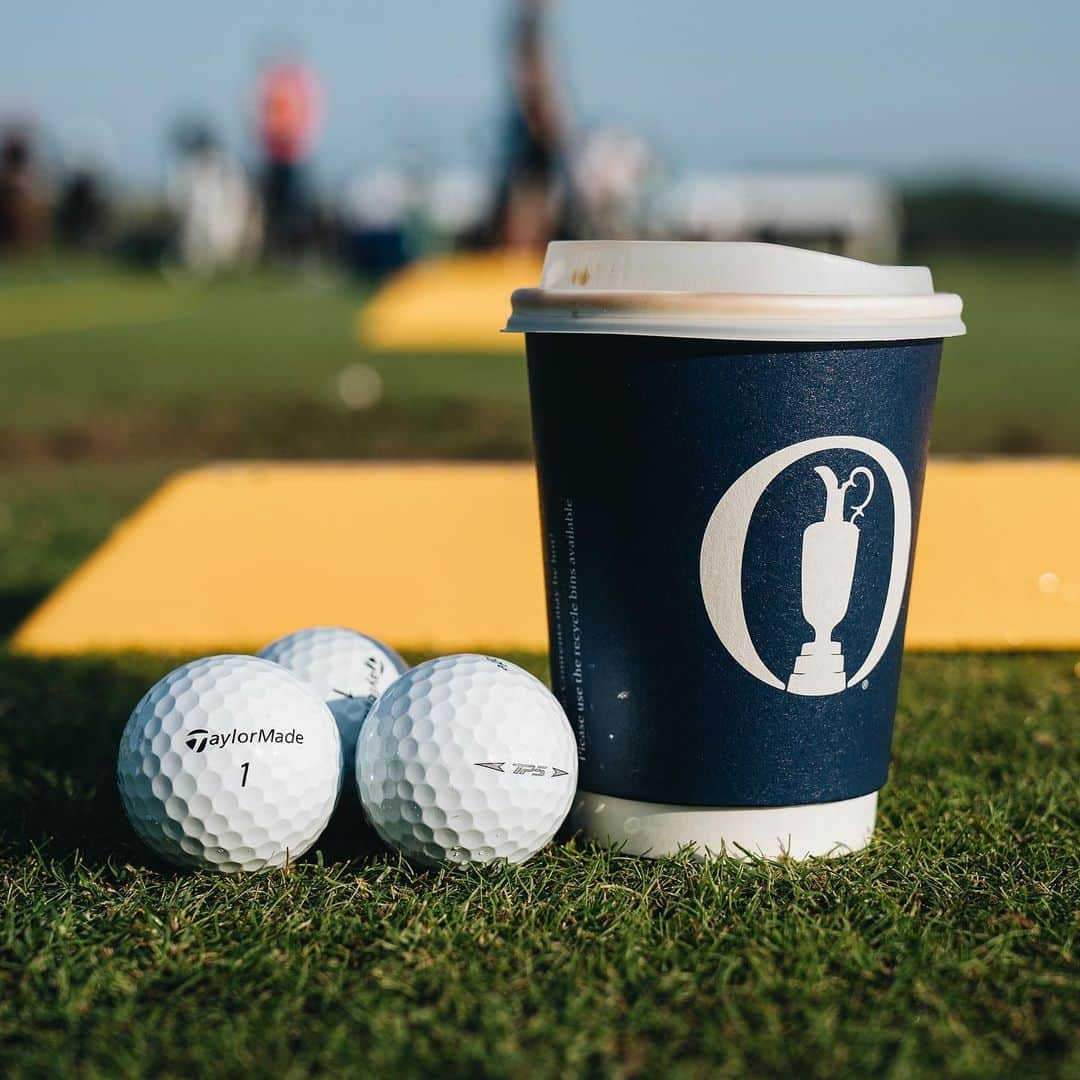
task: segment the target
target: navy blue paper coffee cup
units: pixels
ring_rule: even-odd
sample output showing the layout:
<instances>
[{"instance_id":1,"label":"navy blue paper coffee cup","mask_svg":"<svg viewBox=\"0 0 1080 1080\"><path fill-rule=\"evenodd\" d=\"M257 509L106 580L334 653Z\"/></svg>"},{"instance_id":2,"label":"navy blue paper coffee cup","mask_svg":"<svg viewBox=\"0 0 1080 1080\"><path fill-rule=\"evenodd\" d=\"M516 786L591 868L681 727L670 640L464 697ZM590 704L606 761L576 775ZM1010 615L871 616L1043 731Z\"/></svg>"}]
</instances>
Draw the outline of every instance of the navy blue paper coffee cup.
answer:
<instances>
[{"instance_id":1,"label":"navy blue paper coffee cup","mask_svg":"<svg viewBox=\"0 0 1080 1080\"><path fill-rule=\"evenodd\" d=\"M935 293L926 268L884 267L774 244L588 243L551 244L540 288L516 291L508 330L525 331L541 507L553 685L579 742L581 790L573 812L574 827L640 854L665 854L691 844L701 852L805 856L856 850L872 835L878 792L887 779L911 567L943 337L963 333L959 297Z\"/></svg>"}]
</instances>

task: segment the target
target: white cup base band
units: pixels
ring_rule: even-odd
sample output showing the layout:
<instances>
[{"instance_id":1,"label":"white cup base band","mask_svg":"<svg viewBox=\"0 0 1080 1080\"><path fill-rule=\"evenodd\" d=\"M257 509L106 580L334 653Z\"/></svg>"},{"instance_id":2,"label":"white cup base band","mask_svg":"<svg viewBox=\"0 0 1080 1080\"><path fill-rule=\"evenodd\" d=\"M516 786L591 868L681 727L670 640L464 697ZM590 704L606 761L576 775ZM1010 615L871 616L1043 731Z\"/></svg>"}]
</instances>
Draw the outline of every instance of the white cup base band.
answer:
<instances>
[{"instance_id":1,"label":"white cup base band","mask_svg":"<svg viewBox=\"0 0 1080 1080\"><path fill-rule=\"evenodd\" d=\"M579 791L569 818L571 827L588 839L619 845L629 854L659 857L673 854L690 844L699 858L725 854L740 859L754 854L768 859L788 858L801 859L817 856L831 857L855 852L867 845L874 831L878 792L836 802L782 807L741 807L719 808L656 804Z\"/></svg>"}]
</instances>

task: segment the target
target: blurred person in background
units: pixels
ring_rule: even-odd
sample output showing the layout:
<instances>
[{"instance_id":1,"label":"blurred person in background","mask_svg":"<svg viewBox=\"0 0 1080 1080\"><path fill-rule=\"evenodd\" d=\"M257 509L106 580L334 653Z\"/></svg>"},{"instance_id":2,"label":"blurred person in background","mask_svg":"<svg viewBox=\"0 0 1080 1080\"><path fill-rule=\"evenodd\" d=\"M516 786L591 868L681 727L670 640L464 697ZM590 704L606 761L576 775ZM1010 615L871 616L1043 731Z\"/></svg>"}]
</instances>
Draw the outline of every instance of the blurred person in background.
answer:
<instances>
[{"instance_id":1,"label":"blurred person in background","mask_svg":"<svg viewBox=\"0 0 1080 1080\"><path fill-rule=\"evenodd\" d=\"M60 246L79 251L101 251L109 242L111 204L109 187L108 166L113 144L111 131L105 122L94 118L82 118L72 125L63 139L62 152L63 171L60 179L54 217L55 239Z\"/></svg>"},{"instance_id":2,"label":"blurred person in background","mask_svg":"<svg viewBox=\"0 0 1080 1080\"><path fill-rule=\"evenodd\" d=\"M8 255L28 253L42 246L47 236L48 210L48 192L44 181L35 164L33 140L29 127L19 124L12 124L0 133L0 254Z\"/></svg>"},{"instance_id":3,"label":"blurred person in background","mask_svg":"<svg viewBox=\"0 0 1080 1080\"><path fill-rule=\"evenodd\" d=\"M515 250L544 250L549 240L564 235L569 214L570 195L565 162L567 123L545 37L543 21L550 4L549 0L518 0L511 36L510 107L504 125L503 154L490 231L494 245Z\"/></svg>"},{"instance_id":4,"label":"blurred person in background","mask_svg":"<svg viewBox=\"0 0 1080 1080\"><path fill-rule=\"evenodd\" d=\"M581 219L579 229L584 238L628 239L639 235L643 230L644 199L647 180L653 165L653 157L645 140L636 135L614 129L600 129L588 137L573 158L574 185Z\"/></svg>"},{"instance_id":5,"label":"blurred person in background","mask_svg":"<svg viewBox=\"0 0 1080 1080\"><path fill-rule=\"evenodd\" d=\"M267 254L294 257L303 253L311 242L315 224L315 214L305 169L321 124L323 95L313 71L299 60L278 58L268 63L262 72L258 93L258 133L264 159L263 194Z\"/></svg>"},{"instance_id":6,"label":"blurred person in background","mask_svg":"<svg viewBox=\"0 0 1080 1080\"><path fill-rule=\"evenodd\" d=\"M350 269L359 276L380 278L404 267L412 258L409 228L416 211L417 199L416 186L404 170L384 164L368 172L359 173L347 186L342 204L341 214L346 256Z\"/></svg>"},{"instance_id":7,"label":"blurred person in background","mask_svg":"<svg viewBox=\"0 0 1080 1080\"><path fill-rule=\"evenodd\" d=\"M489 178L481 171L465 167L453 167L437 171L429 177L422 191L422 215L428 227L428 241L436 250L455 249L474 250L485 246L485 229L491 217L492 193Z\"/></svg>"},{"instance_id":8,"label":"blurred person in background","mask_svg":"<svg viewBox=\"0 0 1080 1080\"><path fill-rule=\"evenodd\" d=\"M60 184L55 214L55 232L57 243L61 246L80 251L100 250L105 244L108 232L109 214L109 201L103 176L91 167L81 165L64 173Z\"/></svg>"},{"instance_id":9,"label":"blurred person in background","mask_svg":"<svg viewBox=\"0 0 1080 1080\"><path fill-rule=\"evenodd\" d=\"M243 171L227 154L207 124L197 121L187 121L180 126L176 139L181 161L169 179L169 200L179 219L177 246L182 265L193 272L206 275L244 265L257 255L261 236L261 215L257 199Z\"/></svg>"}]
</instances>

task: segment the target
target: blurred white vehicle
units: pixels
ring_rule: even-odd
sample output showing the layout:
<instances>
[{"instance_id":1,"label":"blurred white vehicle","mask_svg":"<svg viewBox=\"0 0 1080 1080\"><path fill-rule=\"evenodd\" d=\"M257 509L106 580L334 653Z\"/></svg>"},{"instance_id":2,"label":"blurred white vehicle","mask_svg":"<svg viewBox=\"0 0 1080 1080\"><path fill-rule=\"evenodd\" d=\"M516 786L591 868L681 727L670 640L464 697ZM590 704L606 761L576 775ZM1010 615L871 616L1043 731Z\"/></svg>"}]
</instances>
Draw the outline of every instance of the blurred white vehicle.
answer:
<instances>
[{"instance_id":1,"label":"blurred white vehicle","mask_svg":"<svg viewBox=\"0 0 1080 1080\"><path fill-rule=\"evenodd\" d=\"M899 223L898 203L890 187L876 177L857 173L779 172L735 172L689 175L670 187L659 203L655 230L666 235L716 240L765 240L818 248L878 262L890 262L896 258Z\"/></svg>"}]
</instances>

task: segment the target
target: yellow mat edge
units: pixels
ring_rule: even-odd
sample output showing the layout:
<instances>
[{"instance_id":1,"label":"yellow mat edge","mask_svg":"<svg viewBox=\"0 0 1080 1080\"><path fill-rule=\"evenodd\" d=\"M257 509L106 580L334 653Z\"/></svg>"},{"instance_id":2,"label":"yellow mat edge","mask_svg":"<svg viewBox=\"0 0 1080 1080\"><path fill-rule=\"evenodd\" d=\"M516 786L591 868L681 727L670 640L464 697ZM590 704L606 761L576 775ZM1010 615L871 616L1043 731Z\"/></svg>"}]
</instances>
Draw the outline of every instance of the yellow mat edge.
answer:
<instances>
[{"instance_id":1,"label":"yellow mat edge","mask_svg":"<svg viewBox=\"0 0 1080 1080\"><path fill-rule=\"evenodd\" d=\"M105 548L118 540L128 529L137 528L142 517L155 511L157 505L173 497L176 491L212 472L256 472L262 469L287 470L376 468L410 470L423 467L454 470L503 470L534 471L531 461L496 461L394 460L364 462L353 460L288 461L256 460L210 462L181 471L167 478L151 495L113 527L99 546L31 612L6 643L9 652L27 656L111 656L132 653L242 652L261 647L264 642L233 642L217 647L179 641L160 643L144 640L96 646L44 644L37 640L37 627L46 623L85 576L93 574ZM924 636L905 640L905 651L944 654L970 652L998 654L1014 654L1080 651L1080 642L1071 636L1030 637L1015 642L995 638ZM937 465L992 463L998 467L1065 466L1071 469L1080 468L1080 459L1061 456L1032 458L977 455L933 455ZM457 651L495 651L546 652L548 642L515 640L461 641ZM407 652L455 651L442 644L435 651L428 642L394 642L400 648Z\"/></svg>"},{"instance_id":2,"label":"yellow mat edge","mask_svg":"<svg viewBox=\"0 0 1080 1080\"><path fill-rule=\"evenodd\" d=\"M95 571L107 548L124 533L136 527L143 516L171 497L173 493L207 471L221 468L224 463L208 463L179 471L169 477L129 513L118 520L95 549L35 607L16 629L7 642L8 652L26 655L90 655L92 651L74 647L40 647L35 640L39 627L51 619L53 611L65 603L68 595L79 586L80 582ZM132 649L118 649L98 650L109 655L127 651L150 652L144 646Z\"/></svg>"},{"instance_id":3,"label":"yellow mat edge","mask_svg":"<svg viewBox=\"0 0 1080 1080\"><path fill-rule=\"evenodd\" d=\"M151 494L115 523L95 549L29 613L8 639L5 647L10 654L37 658L136 655L186 654L213 655L259 651L267 641L233 641L214 645L177 638L163 643L144 638L89 645L73 642L60 643L39 641L39 628L49 627L55 610L64 606L69 595L78 589L84 579L94 574L112 546L154 514L158 505L170 501L176 492L212 473L256 473L262 470L306 472L313 469L350 471L358 467L387 471L429 469L452 471L536 473L534 463L526 460L444 459L435 458L362 460L352 459L283 460L254 458L250 459L212 461L186 468L167 477ZM404 652L444 654L455 652L547 652L547 639L530 643L518 639L491 639L483 641L464 641L454 648L429 642L395 642L395 647Z\"/></svg>"}]
</instances>

